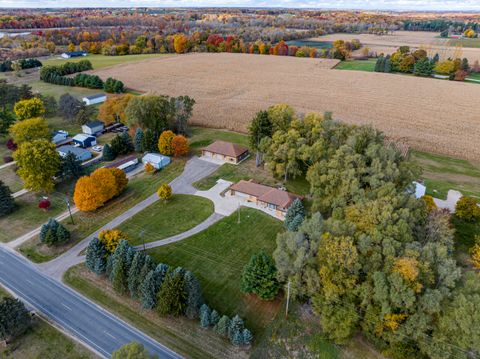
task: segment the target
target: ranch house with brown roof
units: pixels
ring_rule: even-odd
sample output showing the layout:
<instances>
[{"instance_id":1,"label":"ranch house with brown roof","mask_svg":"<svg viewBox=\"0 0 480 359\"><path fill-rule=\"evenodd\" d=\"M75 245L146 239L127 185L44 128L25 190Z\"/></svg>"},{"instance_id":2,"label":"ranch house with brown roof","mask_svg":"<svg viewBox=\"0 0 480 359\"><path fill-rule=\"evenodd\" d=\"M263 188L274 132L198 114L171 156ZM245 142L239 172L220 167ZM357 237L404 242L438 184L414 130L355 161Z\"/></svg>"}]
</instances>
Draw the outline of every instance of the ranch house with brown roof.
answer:
<instances>
[{"instance_id":1,"label":"ranch house with brown roof","mask_svg":"<svg viewBox=\"0 0 480 359\"><path fill-rule=\"evenodd\" d=\"M288 209L295 199L303 200L303 197L286 191L257 183L251 180L249 181L242 180L232 185L229 189L229 194L238 198L240 198L246 202L255 204L260 207L266 209L274 213L276 217L283 220Z\"/></svg>"},{"instance_id":2,"label":"ranch house with brown roof","mask_svg":"<svg viewBox=\"0 0 480 359\"><path fill-rule=\"evenodd\" d=\"M240 145L228 142L218 140L214 142L208 146L202 149L202 156L208 159L209 158L235 164L239 163L248 157L249 153L248 148Z\"/></svg>"}]
</instances>

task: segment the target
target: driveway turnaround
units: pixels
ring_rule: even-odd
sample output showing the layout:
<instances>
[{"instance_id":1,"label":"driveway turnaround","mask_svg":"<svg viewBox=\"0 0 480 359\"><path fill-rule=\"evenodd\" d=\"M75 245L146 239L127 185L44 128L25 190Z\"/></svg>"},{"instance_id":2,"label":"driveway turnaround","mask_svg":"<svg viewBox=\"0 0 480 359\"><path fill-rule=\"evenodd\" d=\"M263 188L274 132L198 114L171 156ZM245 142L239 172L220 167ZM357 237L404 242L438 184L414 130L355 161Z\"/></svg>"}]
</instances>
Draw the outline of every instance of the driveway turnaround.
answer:
<instances>
[{"instance_id":1,"label":"driveway turnaround","mask_svg":"<svg viewBox=\"0 0 480 359\"><path fill-rule=\"evenodd\" d=\"M0 282L33 308L42 313L61 327L69 334L73 336L103 357L110 358L113 351L126 344L133 341L142 343L148 351L162 359L181 358L179 355L103 309L67 287L58 281L56 281L41 273L28 261L4 247L0 247Z\"/></svg>"}]
</instances>

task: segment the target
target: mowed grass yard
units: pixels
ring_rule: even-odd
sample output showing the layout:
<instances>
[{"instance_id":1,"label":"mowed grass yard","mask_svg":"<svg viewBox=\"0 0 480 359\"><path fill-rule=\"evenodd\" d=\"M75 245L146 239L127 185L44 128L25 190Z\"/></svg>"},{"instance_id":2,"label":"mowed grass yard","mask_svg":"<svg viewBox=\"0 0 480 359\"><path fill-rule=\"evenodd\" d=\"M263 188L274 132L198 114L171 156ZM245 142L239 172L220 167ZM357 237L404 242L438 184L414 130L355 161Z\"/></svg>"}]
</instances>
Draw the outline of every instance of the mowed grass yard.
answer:
<instances>
[{"instance_id":1,"label":"mowed grass yard","mask_svg":"<svg viewBox=\"0 0 480 359\"><path fill-rule=\"evenodd\" d=\"M118 228L127 234L132 245L138 245L159 240L182 233L196 226L208 218L214 212L213 202L206 198L190 195L175 194L169 201L158 201L148 207L119 226Z\"/></svg>"},{"instance_id":2,"label":"mowed grass yard","mask_svg":"<svg viewBox=\"0 0 480 359\"><path fill-rule=\"evenodd\" d=\"M108 223L116 217L154 193L162 183L169 183L180 174L183 170L185 162L182 160L175 160L168 166L159 172L154 174L141 173L130 180L125 192L118 197L110 201L104 206L92 212L78 212L73 215L74 221L73 225L69 217L61 222L71 232L71 238L65 245L53 246L49 247L42 244L37 235L19 247L21 253L31 260L38 263L48 261L60 255L89 235ZM26 217L24 220L29 221Z\"/></svg>"},{"instance_id":3,"label":"mowed grass yard","mask_svg":"<svg viewBox=\"0 0 480 359\"><path fill-rule=\"evenodd\" d=\"M197 277L201 284L205 300L211 308L216 309L219 313L231 316L238 314L245 319L247 327L251 328L257 337L262 336L266 326L278 313L282 304L280 297L276 300L267 302L263 301L252 295L245 295L240 290L241 275L243 269L252 255L262 250L271 254L276 246L276 234L282 230L283 226L281 222L262 212L249 208L240 208L240 223L238 223L238 212L225 218L200 233L179 242L156 248L148 251L158 262L162 262L172 266L181 266L192 271Z\"/></svg>"},{"instance_id":4,"label":"mowed grass yard","mask_svg":"<svg viewBox=\"0 0 480 359\"><path fill-rule=\"evenodd\" d=\"M335 69L340 70L348 70L361 71L374 72L375 69L376 59L369 59L367 60L352 60L344 61L340 62L336 67L335 65Z\"/></svg>"},{"instance_id":5,"label":"mowed grass yard","mask_svg":"<svg viewBox=\"0 0 480 359\"><path fill-rule=\"evenodd\" d=\"M9 187L11 192L14 193L21 190L23 187L23 183L19 176L16 173L16 165L14 164L0 169L0 179L3 183Z\"/></svg>"},{"instance_id":6,"label":"mowed grass yard","mask_svg":"<svg viewBox=\"0 0 480 359\"><path fill-rule=\"evenodd\" d=\"M66 359L92 359L99 358L80 344L68 337L39 317L34 317L32 327L24 334L10 343L7 348L0 348L0 358L44 359L55 359L59 358ZM5 297L10 296L0 285L0 300Z\"/></svg>"}]
</instances>

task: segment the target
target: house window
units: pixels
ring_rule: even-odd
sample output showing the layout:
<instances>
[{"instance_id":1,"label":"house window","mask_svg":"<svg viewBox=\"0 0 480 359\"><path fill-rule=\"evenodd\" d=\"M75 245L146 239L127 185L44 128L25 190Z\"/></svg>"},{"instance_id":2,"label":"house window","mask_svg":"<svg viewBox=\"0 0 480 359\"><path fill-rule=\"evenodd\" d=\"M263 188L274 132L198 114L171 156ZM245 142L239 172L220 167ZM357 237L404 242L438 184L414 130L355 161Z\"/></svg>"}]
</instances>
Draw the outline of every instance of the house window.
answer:
<instances>
[{"instance_id":1,"label":"house window","mask_svg":"<svg viewBox=\"0 0 480 359\"><path fill-rule=\"evenodd\" d=\"M276 209L276 205L269 203L267 204L269 205L267 205L269 209Z\"/></svg>"}]
</instances>

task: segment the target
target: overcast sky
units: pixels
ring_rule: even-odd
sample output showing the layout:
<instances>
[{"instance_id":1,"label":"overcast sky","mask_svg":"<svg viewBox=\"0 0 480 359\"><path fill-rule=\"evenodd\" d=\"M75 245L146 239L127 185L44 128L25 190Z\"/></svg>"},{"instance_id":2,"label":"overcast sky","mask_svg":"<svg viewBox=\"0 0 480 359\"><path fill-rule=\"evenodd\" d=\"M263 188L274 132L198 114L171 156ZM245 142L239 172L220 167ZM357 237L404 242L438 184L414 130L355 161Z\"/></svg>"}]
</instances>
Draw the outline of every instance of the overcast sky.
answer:
<instances>
[{"instance_id":1,"label":"overcast sky","mask_svg":"<svg viewBox=\"0 0 480 359\"><path fill-rule=\"evenodd\" d=\"M349 9L390 10L430 10L443 11L476 10L480 11L480 0L331 0L333 1L317 0L213 0L105 0L0 0L0 7L27 7L31 8L40 7L133 7L143 6L162 7L201 7L208 6L231 7L278 7L301 8Z\"/></svg>"}]
</instances>

